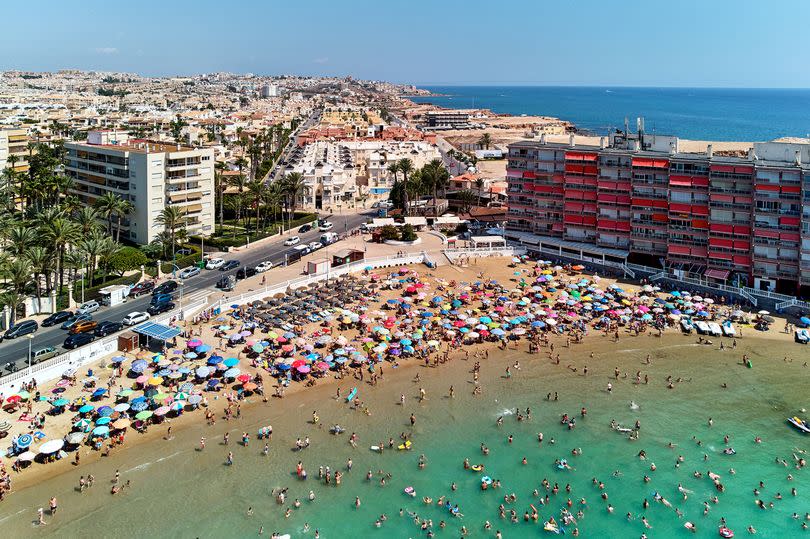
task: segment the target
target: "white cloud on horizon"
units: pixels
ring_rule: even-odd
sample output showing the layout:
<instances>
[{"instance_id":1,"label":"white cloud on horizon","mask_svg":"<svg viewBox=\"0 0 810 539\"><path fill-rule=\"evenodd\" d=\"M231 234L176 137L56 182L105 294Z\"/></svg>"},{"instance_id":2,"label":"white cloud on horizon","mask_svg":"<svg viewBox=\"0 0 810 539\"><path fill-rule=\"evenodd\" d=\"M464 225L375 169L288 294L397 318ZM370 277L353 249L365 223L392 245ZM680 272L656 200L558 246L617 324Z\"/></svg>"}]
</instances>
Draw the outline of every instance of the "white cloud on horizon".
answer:
<instances>
[{"instance_id":1,"label":"white cloud on horizon","mask_svg":"<svg viewBox=\"0 0 810 539\"><path fill-rule=\"evenodd\" d=\"M98 47L100 48L95 48L94 51L99 54L117 54L119 51L119 49L115 47Z\"/></svg>"},{"instance_id":2,"label":"white cloud on horizon","mask_svg":"<svg viewBox=\"0 0 810 539\"><path fill-rule=\"evenodd\" d=\"M329 59L328 57L320 57L313 60L313 62L317 64L324 64L328 63Z\"/></svg>"}]
</instances>

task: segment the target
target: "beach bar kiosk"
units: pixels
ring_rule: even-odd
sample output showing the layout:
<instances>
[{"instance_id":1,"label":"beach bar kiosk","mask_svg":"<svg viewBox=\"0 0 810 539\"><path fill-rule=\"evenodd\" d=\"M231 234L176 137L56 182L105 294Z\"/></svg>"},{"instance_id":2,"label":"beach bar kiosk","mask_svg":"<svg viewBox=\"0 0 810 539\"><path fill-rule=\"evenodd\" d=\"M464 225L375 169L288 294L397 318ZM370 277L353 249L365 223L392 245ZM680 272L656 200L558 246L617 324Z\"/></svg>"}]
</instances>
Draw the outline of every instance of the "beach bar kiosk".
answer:
<instances>
[{"instance_id":1,"label":"beach bar kiosk","mask_svg":"<svg viewBox=\"0 0 810 539\"><path fill-rule=\"evenodd\" d=\"M506 240L501 236L487 235L489 236L472 236L470 239L471 246L474 248L501 248L506 247Z\"/></svg>"},{"instance_id":2,"label":"beach bar kiosk","mask_svg":"<svg viewBox=\"0 0 810 539\"><path fill-rule=\"evenodd\" d=\"M110 285L99 290L101 297L101 303L106 306L113 306L125 303L130 290L130 287L126 285Z\"/></svg>"},{"instance_id":3,"label":"beach bar kiosk","mask_svg":"<svg viewBox=\"0 0 810 539\"><path fill-rule=\"evenodd\" d=\"M364 258L364 251L355 249L347 248L348 249L343 249L333 254L332 267L336 267L353 262L362 261Z\"/></svg>"}]
</instances>

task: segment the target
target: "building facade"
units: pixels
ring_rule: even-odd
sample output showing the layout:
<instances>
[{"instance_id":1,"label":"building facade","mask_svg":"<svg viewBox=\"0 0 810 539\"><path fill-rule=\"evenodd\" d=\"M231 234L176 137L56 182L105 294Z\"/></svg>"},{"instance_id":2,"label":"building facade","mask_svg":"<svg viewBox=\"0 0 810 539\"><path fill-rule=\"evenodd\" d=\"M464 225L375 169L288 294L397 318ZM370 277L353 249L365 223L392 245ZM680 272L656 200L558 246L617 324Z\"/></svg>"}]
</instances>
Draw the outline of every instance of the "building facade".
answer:
<instances>
[{"instance_id":1,"label":"building facade","mask_svg":"<svg viewBox=\"0 0 810 539\"><path fill-rule=\"evenodd\" d=\"M126 134L109 131L95 131L90 133L86 143L66 142L65 173L75 181L70 191L87 205L92 205L98 197L109 192L134 204L135 211L122 221L121 238L140 244L147 244L165 229L157 220L163 208L171 206L179 208L185 216L185 227L190 235L208 235L214 231L214 150L210 148L193 148L171 143L127 138Z\"/></svg>"},{"instance_id":2,"label":"building facade","mask_svg":"<svg viewBox=\"0 0 810 539\"><path fill-rule=\"evenodd\" d=\"M17 172L27 172L29 168L29 161L30 151L28 145L31 140L25 129L4 129L0 131L0 172L10 166L9 157L14 163L14 170Z\"/></svg>"},{"instance_id":3,"label":"building facade","mask_svg":"<svg viewBox=\"0 0 810 539\"><path fill-rule=\"evenodd\" d=\"M793 294L810 292L810 206L803 202L810 202L810 144L782 143L755 143L747 156L714 156L710 145L704 154L679 152L677 137L645 134L641 129L638 134L616 133L594 145L575 144L573 135L569 144L526 141L510 144L508 157L509 229L563 242L575 242L625 254L629 261L702 275L708 278Z\"/></svg>"}]
</instances>

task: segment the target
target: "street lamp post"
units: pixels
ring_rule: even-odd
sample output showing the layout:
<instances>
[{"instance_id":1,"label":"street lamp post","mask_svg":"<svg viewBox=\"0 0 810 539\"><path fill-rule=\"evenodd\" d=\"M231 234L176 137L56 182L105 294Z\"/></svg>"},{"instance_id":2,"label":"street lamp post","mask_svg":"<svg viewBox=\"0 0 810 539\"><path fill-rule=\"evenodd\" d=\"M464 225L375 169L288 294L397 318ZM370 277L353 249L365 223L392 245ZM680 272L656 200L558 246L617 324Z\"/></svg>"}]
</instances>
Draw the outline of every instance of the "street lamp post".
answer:
<instances>
[{"instance_id":1,"label":"street lamp post","mask_svg":"<svg viewBox=\"0 0 810 539\"><path fill-rule=\"evenodd\" d=\"M182 304L183 300L184 286L184 282L181 278L181 280L179 280L180 294L179 298L180 318L182 320L184 319L183 312L183 306Z\"/></svg>"},{"instance_id":2,"label":"street lamp post","mask_svg":"<svg viewBox=\"0 0 810 539\"><path fill-rule=\"evenodd\" d=\"M27 376L31 374L31 370L32 364L31 366L32 356L32 343L34 338L34 334L29 334L27 335L28 339L28 372Z\"/></svg>"}]
</instances>

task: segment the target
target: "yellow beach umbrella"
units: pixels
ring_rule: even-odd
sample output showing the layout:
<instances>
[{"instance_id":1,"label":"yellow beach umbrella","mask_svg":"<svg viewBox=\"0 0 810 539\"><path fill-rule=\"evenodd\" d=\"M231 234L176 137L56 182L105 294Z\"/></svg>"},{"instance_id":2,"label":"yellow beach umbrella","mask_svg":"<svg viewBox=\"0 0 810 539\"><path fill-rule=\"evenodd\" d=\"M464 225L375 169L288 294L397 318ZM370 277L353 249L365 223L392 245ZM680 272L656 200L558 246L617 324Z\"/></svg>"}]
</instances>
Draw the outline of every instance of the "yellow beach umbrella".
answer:
<instances>
[{"instance_id":1,"label":"yellow beach umbrella","mask_svg":"<svg viewBox=\"0 0 810 539\"><path fill-rule=\"evenodd\" d=\"M154 386L158 386L163 383L163 378L159 376L153 376L155 377L151 377L148 381L148 384Z\"/></svg>"}]
</instances>

